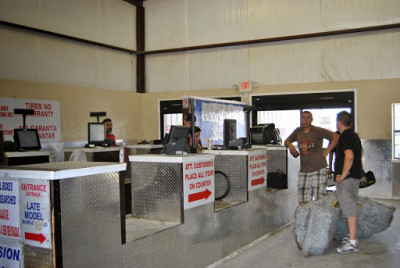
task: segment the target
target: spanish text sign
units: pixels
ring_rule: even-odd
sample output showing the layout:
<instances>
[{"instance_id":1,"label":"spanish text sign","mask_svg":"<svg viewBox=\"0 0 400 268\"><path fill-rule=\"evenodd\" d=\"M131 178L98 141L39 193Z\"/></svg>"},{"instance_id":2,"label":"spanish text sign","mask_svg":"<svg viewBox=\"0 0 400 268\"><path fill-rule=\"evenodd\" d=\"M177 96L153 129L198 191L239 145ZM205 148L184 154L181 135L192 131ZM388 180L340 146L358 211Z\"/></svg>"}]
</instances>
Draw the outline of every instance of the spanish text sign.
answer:
<instances>
[{"instance_id":1,"label":"spanish text sign","mask_svg":"<svg viewBox=\"0 0 400 268\"><path fill-rule=\"evenodd\" d=\"M0 130L2 130L4 135L4 139L11 141L13 140L13 130L19 128L23 128L23 116L19 114L14 114L14 109L30 109L34 110L34 115L26 115L26 127L30 129L37 129L39 136L41 142L57 142L61 141L60 126L60 105L58 101L27 99L7 98L0 98Z\"/></svg>"},{"instance_id":2,"label":"spanish text sign","mask_svg":"<svg viewBox=\"0 0 400 268\"><path fill-rule=\"evenodd\" d=\"M2 178L0 181L0 237L6 237L21 241L20 225L19 214L19 184L18 180L9 180Z\"/></svg>"},{"instance_id":3,"label":"spanish text sign","mask_svg":"<svg viewBox=\"0 0 400 268\"><path fill-rule=\"evenodd\" d=\"M264 187L266 187L266 173L267 175L266 166L266 152L261 150L260 151L256 151L253 153L249 154L248 169L248 187L249 191L258 189Z\"/></svg>"},{"instance_id":4,"label":"spanish text sign","mask_svg":"<svg viewBox=\"0 0 400 268\"><path fill-rule=\"evenodd\" d=\"M52 248L51 237L51 228L50 197L49 180L21 179L20 184L20 209L21 231L22 240L23 244L45 248Z\"/></svg>"},{"instance_id":5,"label":"spanish text sign","mask_svg":"<svg viewBox=\"0 0 400 268\"><path fill-rule=\"evenodd\" d=\"M207 204L215 201L214 190L215 186L214 181L214 159L210 160L205 160L185 162L183 163L184 189L184 209L187 209Z\"/></svg>"}]
</instances>

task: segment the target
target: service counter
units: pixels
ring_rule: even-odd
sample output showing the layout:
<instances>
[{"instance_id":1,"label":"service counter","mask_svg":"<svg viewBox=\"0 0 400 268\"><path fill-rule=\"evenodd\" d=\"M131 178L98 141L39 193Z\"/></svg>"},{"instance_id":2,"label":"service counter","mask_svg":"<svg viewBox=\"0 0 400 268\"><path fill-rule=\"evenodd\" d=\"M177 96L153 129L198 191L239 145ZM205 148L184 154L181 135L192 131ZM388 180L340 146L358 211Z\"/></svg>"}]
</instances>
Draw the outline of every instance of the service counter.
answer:
<instances>
[{"instance_id":1,"label":"service counter","mask_svg":"<svg viewBox=\"0 0 400 268\"><path fill-rule=\"evenodd\" d=\"M143 155L129 156L131 167L132 212L132 217L153 220L164 221L183 222L183 210L214 202L214 155L200 154L174 155L154 155L149 154Z\"/></svg>"},{"instance_id":2,"label":"service counter","mask_svg":"<svg viewBox=\"0 0 400 268\"><path fill-rule=\"evenodd\" d=\"M252 145L253 150L254 149L263 149L267 150L267 160L268 172L272 172L280 170L284 173L287 173L288 169L288 165L287 154L288 149L284 146L280 145Z\"/></svg>"},{"instance_id":3,"label":"service counter","mask_svg":"<svg viewBox=\"0 0 400 268\"><path fill-rule=\"evenodd\" d=\"M25 165L29 164L46 163L50 162L50 151L27 151L25 152L5 152L5 166L10 166Z\"/></svg>"},{"instance_id":4,"label":"service counter","mask_svg":"<svg viewBox=\"0 0 400 268\"><path fill-rule=\"evenodd\" d=\"M244 149L242 150L205 150L203 154L210 154L215 155L215 168L216 174L215 191L217 197L223 196L225 197L218 200L215 205L215 211L244 202L248 202L248 192L258 189L266 187L266 178L267 172L266 153L266 149ZM224 193L228 187L224 176L225 174L229 182L229 193L225 196Z\"/></svg>"},{"instance_id":5,"label":"service counter","mask_svg":"<svg viewBox=\"0 0 400 268\"><path fill-rule=\"evenodd\" d=\"M121 220L125 216L119 212L124 211L120 193L121 181L119 173L126 169L126 164L99 163L89 162L56 162L13 167L6 169L0 169L1 192L0 197L0 223L1 227L0 238L1 247L11 253L0 259L2 267L111 267L113 263L111 249L121 247L124 226Z\"/></svg>"},{"instance_id":6,"label":"service counter","mask_svg":"<svg viewBox=\"0 0 400 268\"><path fill-rule=\"evenodd\" d=\"M135 145L125 145L124 150L125 162L129 162L129 155L139 155L153 153L158 152L164 148L165 147L161 144L139 144Z\"/></svg>"},{"instance_id":7,"label":"service counter","mask_svg":"<svg viewBox=\"0 0 400 268\"><path fill-rule=\"evenodd\" d=\"M79 158L79 154L84 153L87 161L92 162L123 162L124 157L123 156L124 151L122 147L114 146L112 147L101 147L87 148L83 147L79 148L80 147L72 148L64 148L64 159L67 161L72 161L75 156ZM72 154L72 159L71 157Z\"/></svg>"},{"instance_id":8,"label":"service counter","mask_svg":"<svg viewBox=\"0 0 400 268\"><path fill-rule=\"evenodd\" d=\"M289 196L289 192L281 191L267 194L265 179L267 166L265 165L267 153L265 149L258 149L227 151L206 151L202 154L194 154L177 156L159 155L143 155L129 156L132 178L132 214L127 220L127 241L125 255L133 262L125 267L204 267L220 259L263 235L276 229L289 222L293 216L293 211L289 208L295 205L296 196L294 192ZM218 191L217 172L218 168L227 173L232 181L232 200L237 204L230 206L226 206L222 209L216 209L218 201L214 201ZM142 227L129 228L130 222L137 225L146 226L155 230L139 237L135 236L133 240L128 239L130 232L137 233L133 228L142 229Z\"/></svg>"},{"instance_id":9,"label":"service counter","mask_svg":"<svg viewBox=\"0 0 400 268\"><path fill-rule=\"evenodd\" d=\"M270 194L266 193L265 186L248 192L246 201L215 212L215 159L220 156L213 154L194 154L177 156L155 155L143 155L129 156L132 172L132 191L134 197L132 201L132 215L125 216L123 180L122 173L126 167L126 163L74 162L60 162L14 167L7 169L0 169L1 191L0 206L4 213L0 213L1 230L0 245L10 251L11 260L4 258L0 260L0 264L6 267L19 267L23 261L25 267L200 267L204 267L217 261L264 235L277 229L290 222L297 199L296 192L280 191ZM259 150L238 153L240 158L248 159L256 154ZM13 258L18 259L15 265L11 263ZM245 180L249 181L246 173Z\"/></svg>"}]
</instances>

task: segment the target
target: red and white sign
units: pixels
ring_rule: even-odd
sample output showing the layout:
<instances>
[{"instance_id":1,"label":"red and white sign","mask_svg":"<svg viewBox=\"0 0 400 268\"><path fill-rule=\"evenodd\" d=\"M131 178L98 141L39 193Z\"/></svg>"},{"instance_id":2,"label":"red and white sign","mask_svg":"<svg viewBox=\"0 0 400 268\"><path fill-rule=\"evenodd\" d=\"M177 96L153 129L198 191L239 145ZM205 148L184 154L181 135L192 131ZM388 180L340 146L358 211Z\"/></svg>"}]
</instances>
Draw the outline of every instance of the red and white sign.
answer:
<instances>
[{"instance_id":1,"label":"red and white sign","mask_svg":"<svg viewBox=\"0 0 400 268\"><path fill-rule=\"evenodd\" d=\"M23 116L18 114L14 116L14 109L30 109L34 110L34 115L26 115L26 127L30 129L37 129L39 136L41 142L57 142L61 141L60 120L60 106L59 101L42 100L7 98L0 98L0 128L3 132L5 140L13 141L13 130L19 128L23 128Z\"/></svg>"},{"instance_id":2,"label":"red and white sign","mask_svg":"<svg viewBox=\"0 0 400 268\"><path fill-rule=\"evenodd\" d=\"M51 228L50 197L49 180L21 179L20 184L20 214L22 243L25 244L43 248L52 248L51 237Z\"/></svg>"},{"instance_id":3,"label":"red and white sign","mask_svg":"<svg viewBox=\"0 0 400 268\"><path fill-rule=\"evenodd\" d=\"M248 157L249 157L248 166L248 187L249 191L258 189L264 187L266 187L266 179L267 175L266 164L266 152L264 151L255 151L251 153L250 153Z\"/></svg>"},{"instance_id":4,"label":"red and white sign","mask_svg":"<svg viewBox=\"0 0 400 268\"><path fill-rule=\"evenodd\" d=\"M18 180L7 180L3 178L0 181L0 237L6 237L21 241L21 236L19 214L19 184Z\"/></svg>"},{"instance_id":5,"label":"red and white sign","mask_svg":"<svg viewBox=\"0 0 400 268\"><path fill-rule=\"evenodd\" d=\"M184 189L184 209L187 209L207 204L215 201L215 193L214 170L214 162L213 158L209 158L211 159L197 161L183 162Z\"/></svg>"}]
</instances>

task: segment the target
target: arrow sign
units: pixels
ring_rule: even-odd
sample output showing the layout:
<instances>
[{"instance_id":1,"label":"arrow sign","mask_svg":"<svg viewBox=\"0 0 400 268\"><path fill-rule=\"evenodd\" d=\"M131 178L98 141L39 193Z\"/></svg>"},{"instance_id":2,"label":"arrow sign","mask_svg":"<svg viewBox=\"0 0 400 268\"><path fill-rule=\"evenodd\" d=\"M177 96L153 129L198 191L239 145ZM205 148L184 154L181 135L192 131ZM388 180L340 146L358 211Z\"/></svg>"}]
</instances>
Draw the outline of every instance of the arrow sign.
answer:
<instances>
[{"instance_id":1,"label":"arrow sign","mask_svg":"<svg viewBox=\"0 0 400 268\"><path fill-rule=\"evenodd\" d=\"M191 193L188 197L188 201L191 202L197 201L202 199L206 199L213 193L207 189L204 191L192 194Z\"/></svg>"},{"instance_id":2,"label":"arrow sign","mask_svg":"<svg viewBox=\"0 0 400 268\"><path fill-rule=\"evenodd\" d=\"M27 240L31 240L39 242L42 244L46 239L46 238L42 233L38 234L32 233L25 233L25 239Z\"/></svg>"},{"instance_id":3,"label":"arrow sign","mask_svg":"<svg viewBox=\"0 0 400 268\"><path fill-rule=\"evenodd\" d=\"M261 185L265 182L265 178L264 177L260 177L262 178L256 179L251 181L251 186Z\"/></svg>"}]
</instances>

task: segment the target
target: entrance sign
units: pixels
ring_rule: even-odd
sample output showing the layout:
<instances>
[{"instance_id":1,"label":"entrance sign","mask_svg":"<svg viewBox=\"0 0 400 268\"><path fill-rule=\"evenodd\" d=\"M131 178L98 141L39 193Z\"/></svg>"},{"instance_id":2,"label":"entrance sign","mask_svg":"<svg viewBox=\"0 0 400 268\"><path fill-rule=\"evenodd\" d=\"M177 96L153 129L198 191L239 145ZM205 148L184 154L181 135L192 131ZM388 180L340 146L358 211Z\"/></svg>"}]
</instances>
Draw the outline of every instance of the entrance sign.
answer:
<instances>
[{"instance_id":1,"label":"entrance sign","mask_svg":"<svg viewBox=\"0 0 400 268\"><path fill-rule=\"evenodd\" d=\"M250 153L249 152L248 159L248 187L249 191L258 189L264 187L266 187L266 178L267 174L266 163L266 151L262 150L257 150Z\"/></svg>"},{"instance_id":2,"label":"entrance sign","mask_svg":"<svg viewBox=\"0 0 400 268\"><path fill-rule=\"evenodd\" d=\"M35 114L26 116L26 127L30 129L37 129L39 136L41 142L57 142L61 141L60 122L60 105L59 101L27 99L6 98L0 98L0 130L2 130L4 135L4 140L13 141L13 130L19 128L23 128L23 119L22 115L14 115L14 109L33 109Z\"/></svg>"},{"instance_id":3,"label":"entrance sign","mask_svg":"<svg viewBox=\"0 0 400 268\"><path fill-rule=\"evenodd\" d=\"M207 204L215 201L215 193L214 170L214 156L205 159L201 158L198 160L194 160L187 162L183 162L183 169L184 191L184 209L187 209Z\"/></svg>"},{"instance_id":4,"label":"entrance sign","mask_svg":"<svg viewBox=\"0 0 400 268\"><path fill-rule=\"evenodd\" d=\"M50 197L49 180L21 179L20 182L20 209L21 233L23 244L44 248L52 248L51 237L51 228Z\"/></svg>"},{"instance_id":5,"label":"entrance sign","mask_svg":"<svg viewBox=\"0 0 400 268\"><path fill-rule=\"evenodd\" d=\"M4 237L11 238L20 242L21 240L20 224L19 215L19 184L18 180L7 180L3 178L0 181L0 237Z\"/></svg>"}]
</instances>

